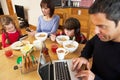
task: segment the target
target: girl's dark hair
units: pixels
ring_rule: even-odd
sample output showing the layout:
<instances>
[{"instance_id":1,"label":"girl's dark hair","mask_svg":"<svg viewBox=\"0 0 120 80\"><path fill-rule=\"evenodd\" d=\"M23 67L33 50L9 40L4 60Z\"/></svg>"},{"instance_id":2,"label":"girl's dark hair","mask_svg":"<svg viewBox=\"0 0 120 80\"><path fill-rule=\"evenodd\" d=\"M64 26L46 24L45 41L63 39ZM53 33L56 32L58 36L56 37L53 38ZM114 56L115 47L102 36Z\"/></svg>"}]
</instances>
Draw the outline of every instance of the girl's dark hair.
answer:
<instances>
[{"instance_id":1,"label":"girl's dark hair","mask_svg":"<svg viewBox=\"0 0 120 80\"><path fill-rule=\"evenodd\" d=\"M68 18L65 22L63 26L64 26L64 29L72 30L73 28L75 30L75 34L78 33L80 33L80 29L81 25L78 19L71 17L69 18Z\"/></svg>"},{"instance_id":2,"label":"girl's dark hair","mask_svg":"<svg viewBox=\"0 0 120 80\"><path fill-rule=\"evenodd\" d=\"M100 13L104 13L105 14L107 19L114 21L117 27L117 25L120 19L120 0L95 0L94 4L89 8L89 13L91 14Z\"/></svg>"},{"instance_id":3,"label":"girl's dark hair","mask_svg":"<svg viewBox=\"0 0 120 80\"><path fill-rule=\"evenodd\" d=\"M50 17L52 17L54 13L55 7L52 0L42 0L40 4L40 7L43 8L47 6L47 8L50 8Z\"/></svg>"}]
</instances>

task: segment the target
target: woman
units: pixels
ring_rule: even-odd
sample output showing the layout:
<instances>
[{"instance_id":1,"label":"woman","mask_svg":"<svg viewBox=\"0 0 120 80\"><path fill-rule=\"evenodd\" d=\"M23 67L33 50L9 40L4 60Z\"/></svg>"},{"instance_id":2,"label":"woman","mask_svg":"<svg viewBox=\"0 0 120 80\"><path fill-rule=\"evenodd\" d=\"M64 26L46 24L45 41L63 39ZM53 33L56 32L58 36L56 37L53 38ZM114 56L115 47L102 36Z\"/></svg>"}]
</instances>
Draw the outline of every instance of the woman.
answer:
<instances>
[{"instance_id":1,"label":"woman","mask_svg":"<svg viewBox=\"0 0 120 80\"><path fill-rule=\"evenodd\" d=\"M42 0L40 4L40 5L43 15L39 16L38 20L38 24L36 32L44 32L48 33L49 36L51 33L56 33L57 30L59 25L59 21L60 17L58 15L54 15L54 11L55 7L53 3L52 4L52 0Z\"/></svg>"}]
</instances>

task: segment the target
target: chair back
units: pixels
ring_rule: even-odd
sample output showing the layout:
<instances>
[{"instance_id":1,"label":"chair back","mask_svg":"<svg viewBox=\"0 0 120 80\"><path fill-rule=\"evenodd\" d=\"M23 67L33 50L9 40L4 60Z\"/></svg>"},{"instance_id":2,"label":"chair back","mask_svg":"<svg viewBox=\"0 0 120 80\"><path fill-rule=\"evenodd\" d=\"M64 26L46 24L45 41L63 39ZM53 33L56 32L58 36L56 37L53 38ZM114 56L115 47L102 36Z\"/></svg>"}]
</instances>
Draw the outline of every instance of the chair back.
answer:
<instances>
[{"instance_id":1,"label":"chair back","mask_svg":"<svg viewBox=\"0 0 120 80\"><path fill-rule=\"evenodd\" d=\"M66 14L62 12L57 13L59 12L55 13L57 15L60 17L59 25L58 29L63 29L63 25L65 21L66 17Z\"/></svg>"}]
</instances>

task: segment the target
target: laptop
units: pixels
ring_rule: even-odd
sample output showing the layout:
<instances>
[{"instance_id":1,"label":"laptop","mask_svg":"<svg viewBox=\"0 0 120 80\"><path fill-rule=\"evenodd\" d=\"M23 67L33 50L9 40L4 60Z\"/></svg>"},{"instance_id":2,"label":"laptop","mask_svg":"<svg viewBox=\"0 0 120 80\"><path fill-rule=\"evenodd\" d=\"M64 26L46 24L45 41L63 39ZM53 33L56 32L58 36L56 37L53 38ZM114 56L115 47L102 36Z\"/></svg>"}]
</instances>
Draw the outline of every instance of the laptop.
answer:
<instances>
[{"instance_id":1,"label":"laptop","mask_svg":"<svg viewBox=\"0 0 120 80\"><path fill-rule=\"evenodd\" d=\"M38 64L38 69L37 70L38 74L42 79L43 80L82 80L80 78L76 78L75 75L77 73L71 70L72 60L70 59L66 60L56 60L43 64L40 63L40 60Z\"/></svg>"}]
</instances>

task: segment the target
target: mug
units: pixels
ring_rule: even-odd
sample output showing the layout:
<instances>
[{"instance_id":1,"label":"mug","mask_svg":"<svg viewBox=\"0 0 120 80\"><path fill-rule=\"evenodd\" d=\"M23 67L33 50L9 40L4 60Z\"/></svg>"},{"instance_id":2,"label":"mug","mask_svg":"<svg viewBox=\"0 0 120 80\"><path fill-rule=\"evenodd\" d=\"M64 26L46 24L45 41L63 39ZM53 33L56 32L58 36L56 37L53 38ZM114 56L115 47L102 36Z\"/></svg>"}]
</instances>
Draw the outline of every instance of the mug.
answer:
<instances>
[{"instance_id":1,"label":"mug","mask_svg":"<svg viewBox=\"0 0 120 80\"><path fill-rule=\"evenodd\" d=\"M57 48L56 52L59 60L63 60L65 56L66 55L70 52L69 51L63 48Z\"/></svg>"}]
</instances>

